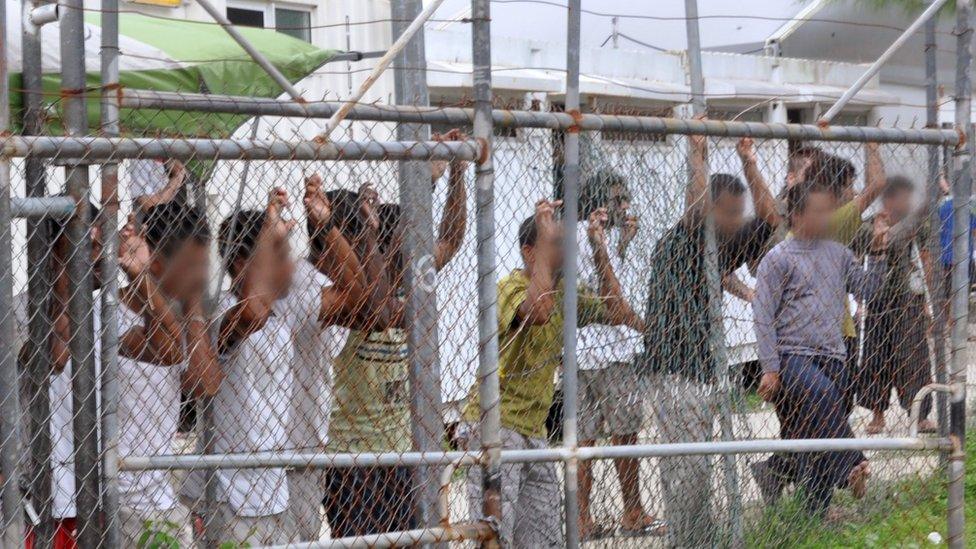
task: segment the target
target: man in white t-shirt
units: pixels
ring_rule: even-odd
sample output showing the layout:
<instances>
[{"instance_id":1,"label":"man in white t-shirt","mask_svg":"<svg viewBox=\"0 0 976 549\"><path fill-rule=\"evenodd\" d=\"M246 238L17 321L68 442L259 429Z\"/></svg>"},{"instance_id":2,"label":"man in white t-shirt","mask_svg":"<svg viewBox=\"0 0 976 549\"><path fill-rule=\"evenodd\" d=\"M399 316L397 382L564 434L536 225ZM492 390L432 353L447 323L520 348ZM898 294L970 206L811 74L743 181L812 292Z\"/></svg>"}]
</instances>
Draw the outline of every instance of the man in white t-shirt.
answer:
<instances>
[{"instance_id":1,"label":"man in white t-shirt","mask_svg":"<svg viewBox=\"0 0 976 549\"><path fill-rule=\"evenodd\" d=\"M35 353L46 353L52 369L49 391L50 405L51 466L52 472L51 501L33 501L43 511L50 504L50 514L56 522L51 529L54 533L53 544L73 544L76 517L72 393L72 367L67 345L70 338L67 317L67 303L70 292L64 259L70 254L70 246L64 233L64 226L53 220L48 226L54 243L51 256L51 268L54 290L45 306L47 310L28 312L26 295L16 296L14 309L21 368L26 369ZM136 234L130 225L120 234L119 264L131 283L121 294L119 344L120 368L124 371L129 362L176 364L182 360L179 326L155 280L150 274L151 258L143 240ZM27 344L28 314L49 314L53 331L46 342ZM124 447L127 434L125 407L132 395L124 391L124 376L120 376L123 386L120 405L120 446ZM98 258L101 251L99 231L92 229L95 288L100 287ZM101 385L100 366L97 361L100 354L100 338L96 337L94 353L96 361L96 388ZM96 333L100 330L100 300L95 296L93 314ZM129 308L143 311L142 316L136 315ZM125 516L125 494L123 490L123 520ZM31 401L33 395L27 395L26 403ZM101 398L96 389L96 399ZM40 540L45 545L49 540Z\"/></svg>"},{"instance_id":2,"label":"man in white t-shirt","mask_svg":"<svg viewBox=\"0 0 976 549\"><path fill-rule=\"evenodd\" d=\"M52 243L48 271L54 289L38 311L28 309L28 295L24 293L14 296L12 311L14 318L14 342L20 375L27 376L34 360L43 352L43 363L51 368L48 392L49 403L48 430L50 438L50 460L51 474L50 499L42 498L41 494L28 494L35 509L41 516L50 515L52 522L47 530L54 536L51 540L35 540L35 532L28 531L28 541L58 544L74 544L76 531L75 483L72 387L72 367L68 350L69 334L67 307L70 293L66 262L71 253L71 245L67 237L65 219L50 218L45 225ZM95 333L100 331L100 301L97 290L101 287L99 261L101 250L100 230L92 228L91 232L94 285L96 293L93 297L93 321ZM51 330L45 342L30 341L29 319L42 314L49 314ZM27 423L28 416L25 409L23 431L25 441L31 441L37 435ZM100 342L97 336L94 341L96 377L100 379L98 359L100 355ZM37 395L23 394L20 402L26 409ZM98 208L91 204L92 217L97 216Z\"/></svg>"},{"instance_id":3,"label":"man in white t-shirt","mask_svg":"<svg viewBox=\"0 0 976 549\"><path fill-rule=\"evenodd\" d=\"M290 256L288 235L295 223L283 221L281 214L288 197L279 189L273 191L265 211L241 211L224 220L220 229L220 252L232 278L231 289L222 296L218 348L225 377L213 403L215 431L214 450L218 453L242 453L285 450L294 445L290 435L296 435L292 416L303 403L292 404L293 398L309 392L295 390L296 341L355 316L363 305L365 281L357 258L339 231L331 226L331 207L321 188L321 179L316 175L307 180L304 206L314 237L323 239L325 253L320 270L328 270L336 283L308 289L308 275L295 282L296 267ZM224 469L217 472L219 508L210 525L221 542L261 544L289 543L297 536L295 514L290 508L289 488L284 468L260 468L256 469ZM312 418L309 422L319 430L326 426Z\"/></svg>"},{"instance_id":4,"label":"man in white t-shirt","mask_svg":"<svg viewBox=\"0 0 976 549\"><path fill-rule=\"evenodd\" d=\"M142 235L136 235L130 225L122 231L120 254L132 282L120 292L120 336L123 346L119 361L118 451L119 457L171 455L179 417L181 390L199 397L213 396L222 380L203 311L202 302L208 279L210 233L203 212L170 202L150 208L145 215ZM147 532L175 538L184 548L192 545L192 531L189 511L177 501L170 473L164 469L136 472L122 472L119 477L120 529L124 546L135 547ZM140 337L148 339L169 337L169 347L145 350L137 356L125 351L125 343L136 343ZM157 298L151 305L139 298L138 289L147 284L158 285ZM168 306L170 302L180 305L178 314Z\"/></svg>"},{"instance_id":5,"label":"man in white t-shirt","mask_svg":"<svg viewBox=\"0 0 976 549\"><path fill-rule=\"evenodd\" d=\"M641 334L628 326L620 325L591 324L577 329L577 349L579 374L579 446L593 446L598 438L607 437L613 445L635 445L643 420L643 401L633 359L640 348ZM606 215L608 223L606 235L610 264L623 287L636 278L627 250L637 231L636 218L629 214L630 196L626 180L612 171L600 171L589 178L582 187L580 197L580 218L585 219L595 213ZM639 460L630 458L618 458L614 462L622 493L623 512L619 525L626 534L662 534L664 525L646 512L640 499ZM590 494L593 482L591 464L585 461L579 467L580 519L580 533L583 538L596 538L607 531L607 525L595 523L590 513ZM579 284L592 292L599 293L601 277L587 243L587 222L579 223Z\"/></svg>"},{"instance_id":6,"label":"man in white t-shirt","mask_svg":"<svg viewBox=\"0 0 976 549\"><path fill-rule=\"evenodd\" d=\"M306 323L295 333L293 339L295 354L292 363L293 388L288 433L289 448L297 452L322 452L328 443L329 422L332 408L332 377L334 360L345 344L349 332L347 328L337 325L322 327L317 323ZM324 482L323 469L294 469L288 471L288 479L290 506L299 541L310 541L319 539L322 522L321 506ZM296 261L294 280L290 294L297 297L299 303L314 303L324 288L332 285L331 280L314 266L311 259Z\"/></svg>"}]
</instances>

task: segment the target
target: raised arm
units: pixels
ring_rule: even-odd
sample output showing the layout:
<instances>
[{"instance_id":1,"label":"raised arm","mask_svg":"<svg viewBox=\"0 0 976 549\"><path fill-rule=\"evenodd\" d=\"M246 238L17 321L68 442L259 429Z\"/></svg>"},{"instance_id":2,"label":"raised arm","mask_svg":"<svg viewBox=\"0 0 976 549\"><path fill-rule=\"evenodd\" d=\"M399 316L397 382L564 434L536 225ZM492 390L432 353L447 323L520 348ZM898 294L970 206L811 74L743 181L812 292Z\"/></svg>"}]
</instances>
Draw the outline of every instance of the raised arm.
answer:
<instances>
[{"instance_id":1,"label":"raised arm","mask_svg":"<svg viewBox=\"0 0 976 549\"><path fill-rule=\"evenodd\" d=\"M462 244L466 228L467 214L466 207L467 199L464 176L467 169L467 163L453 158L449 165L448 195L439 226L438 235L435 247L435 266L438 271L453 259ZM455 129L447 133L442 139L448 141L466 141L468 137L459 130Z\"/></svg>"},{"instance_id":2,"label":"raised arm","mask_svg":"<svg viewBox=\"0 0 976 549\"><path fill-rule=\"evenodd\" d=\"M600 298L604 301L605 311L605 322L612 325L625 325L642 332L645 327L641 318L636 314L623 296L621 288L612 266L606 242L605 226L608 220L608 216L605 208L598 208L588 218L587 234L593 255L594 263L600 286L599 290Z\"/></svg>"},{"instance_id":3,"label":"raised arm","mask_svg":"<svg viewBox=\"0 0 976 549\"><path fill-rule=\"evenodd\" d=\"M365 299L367 306L358 313L358 322L371 330L382 330L391 327L402 327L404 316L403 305L396 295L395 288L389 274L388 259L380 250L378 244L378 234L380 222L376 209L379 196L371 184L363 184L359 190L359 212L362 219L362 231L356 240L356 251L365 272Z\"/></svg>"},{"instance_id":4,"label":"raised arm","mask_svg":"<svg viewBox=\"0 0 976 549\"><path fill-rule=\"evenodd\" d=\"M184 184L186 179L186 167L179 161L173 160L168 163L167 170L168 181L164 187L155 193L134 198L139 209L145 212L155 206L172 201Z\"/></svg>"},{"instance_id":5,"label":"raised arm","mask_svg":"<svg viewBox=\"0 0 976 549\"><path fill-rule=\"evenodd\" d=\"M746 137L739 140L737 150L743 166L743 170L754 204L756 216L774 227L779 226L782 221L776 201L759 169L754 149L754 143L752 138Z\"/></svg>"},{"instance_id":6,"label":"raised arm","mask_svg":"<svg viewBox=\"0 0 976 549\"><path fill-rule=\"evenodd\" d=\"M689 181L686 190L684 220L689 223L704 215L704 208L707 197L705 193L709 191L706 154L707 137L698 135L691 135L687 137L689 148L688 152L689 172Z\"/></svg>"},{"instance_id":7,"label":"raised arm","mask_svg":"<svg viewBox=\"0 0 976 549\"><path fill-rule=\"evenodd\" d=\"M274 260L274 249L277 244L285 239L295 222L285 222L281 217L281 211L287 203L287 196L283 190L275 189L270 196L263 224L256 242L253 253L247 265L240 266L242 272L235 273L235 282L239 296L237 301L221 316L218 340L218 352L225 352L241 341L261 329L270 317L272 306L276 298L269 276L270 268Z\"/></svg>"},{"instance_id":8,"label":"raised arm","mask_svg":"<svg viewBox=\"0 0 976 549\"><path fill-rule=\"evenodd\" d=\"M865 143L865 189L854 199L857 201L858 209L862 213L878 198L885 188L886 182L886 178L884 166L881 159L879 145L876 143Z\"/></svg>"},{"instance_id":9,"label":"raised arm","mask_svg":"<svg viewBox=\"0 0 976 549\"><path fill-rule=\"evenodd\" d=\"M119 254L119 264L130 280L130 284L121 291L120 296L125 306L141 314L144 322L142 326L135 327L120 336L120 355L143 362L159 365L173 365L182 363L184 359L181 327L179 320L171 308L149 271L150 253L144 240L131 223L126 225L120 233Z\"/></svg>"},{"instance_id":10,"label":"raised arm","mask_svg":"<svg viewBox=\"0 0 976 549\"><path fill-rule=\"evenodd\" d=\"M561 201L552 201L542 200L536 203L535 218L537 236L535 248L535 256L532 264L524 301L518 307L515 320L517 324L540 325L547 323L557 304L555 292L556 284L555 275L551 268L551 259L548 255L551 246L550 242L558 236L558 225L554 218L555 210L561 205Z\"/></svg>"},{"instance_id":11,"label":"raised arm","mask_svg":"<svg viewBox=\"0 0 976 549\"><path fill-rule=\"evenodd\" d=\"M198 398L215 395L223 380L223 376L209 332L210 323L205 314L202 302L202 295L198 295L191 299L183 302L183 317L186 345L186 352L188 356L188 366L182 377L182 389Z\"/></svg>"},{"instance_id":12,"label":"raised arm","mask_svg":"<svg viewBox=\"0 0 976 549\"><path fill-rule=\"evenodd\" d=\"M316 268L327 273L333 283L322 291L319 320L324 325L341 324L348 327L359 327L356 318L359 311L366 305L364 301L366 280L361 264L354 251L338 229L332 225L332 212L331 205L322 189L322 181L320 175L316 174L307 179L303 203L309 220L314 228L312 237L323 239L323 251L320 257L316 258Z\"/></svg>"}]
</instances>

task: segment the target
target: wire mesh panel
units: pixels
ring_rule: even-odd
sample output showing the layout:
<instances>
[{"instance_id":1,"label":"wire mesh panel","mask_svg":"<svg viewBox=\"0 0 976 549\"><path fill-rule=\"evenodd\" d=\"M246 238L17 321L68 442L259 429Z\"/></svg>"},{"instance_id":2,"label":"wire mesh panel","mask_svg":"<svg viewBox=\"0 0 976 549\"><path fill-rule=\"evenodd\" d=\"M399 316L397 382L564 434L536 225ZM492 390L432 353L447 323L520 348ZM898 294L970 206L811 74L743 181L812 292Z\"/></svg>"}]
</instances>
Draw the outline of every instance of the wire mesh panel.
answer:
<instances>
[{"instance_id":1,"label":"wire mesh panel","mask_svg":"<svg viewBox=\"0 0 976 549\"><path fill-rule=\"evenodd\" d=\"M14 197L71 195L60 214L11 223L13 300L10 310L18 385L2 396L17 399L20 485L15 488L33 542L41 546L102 537L105 523L117 524L121 547L239 547L354 538L361 545L396 545L498 538L505 547L572 545L575 528L587 545L760 546L861 543L881 521L894 539L920 543L942 530L944 463L934 449L946 450L946 413L923 388L946 379L948 273L964 259L953 258L954 207L932 133L889 134L878 128L840 128L835 136L810 126L728 125L654 117L529 111L499 112L493 143L472 139L471 112L451 106L413 112L363 105L328 139L316 139L325 121L264 102L273 114L241 115L255 106L242 98L208 98L170 94L167 108L155 108L150 94L118 120L122 138L5 137ZM487 228L498 281L491 304L479 298L485 237ZM489 344L478 331L485 309L496 315L497 364L482 368ZM431 142L396 142L402 124L436 121ZM581 138L579 193L566 166L569 131ZM118 196L97 193L105 162L118 162ZM49 129L69 126L58 117L72 97L46 97ZM124 227L117 236L99 231L117 198ZM566 471L577 471L578 517L565 502ZM490 154L492 204L473 174ZM419 320L418 293L436 301L436 318ZM497 448L483 435L494 412L502 419ZM564 444L562 401L579 411ZM565 230L566 203L578 203L578 224ZM501 392L490 402L480 387L496 380ZM578 389L562 392L566 363ZM234 93L269 95L242 81ZM117 437L97 420L117 417ZM577 273L578 287L565 287L567 268ZM789 440L771 455L763 442ZM104 343L120 356L103 364ZM575 341L576 355L568 362L564 344ZM579 329L563 332L572 311ZM484 516L492 498L501 512Z\"/></svg>"},{"instance_id":2,"label":"wire mesh panel","mask_svg":"<svg viewBox=\"0 0 976 549\"><path fill-rule=\"evenodd\" d=\"M578 438L581 448L614 448L612 459L583 457L579 467L580 517L563 516L564 454L544 452L561 445L562 287L563 133L522 127L494 141L497 292L502 463L498 522L481 523L484 480L478 460L485 405L478 400L477 268L471 143L464 126L435 135L435 162L392 147L391 160L365 150L358 162L285 158L180 154L181 160L161 158L146 141L120 163L119 197L124 224L119 246L118 384L119 526L123 546L266 545L391 533L381 543L412 544L442 511L453 525L482 524L511 546L562 545L566 520L577 520L583 540L592 545L748 545L802 545L829 538L842 545L882 518L897 538L920 541L943 528L942 463L937 452L852 450L711 456L697 451L654 454L654 446L717 441L938 437L940 411L919 392L945 372L945 273L951 269L949 213L954 210L943 180L928 177L930 146L640 134L623 131L582 132L578 245ZM101 233L90 230L88 245L68 239L63 221L13 223L16 345L21 383L23 502L37 542L77 535L74 372L66 346L70 341L68 266L73 255L90 253L93 325L100 333ZM432 192L433 257L412 257L402 243L405 226L397 179L401 160L429 163L430 180L412 182ZM436 386L415 387L404 300L415 284L431 284L437 297L437 334L421 334L437 347ZM255 143L313 137L316 126L305 120L263 117L245 120L235 132L246 152ZM381 145L396 135L393 123L353 122L349 130ZM450 452L427 464L417 453L419 440L434 437ZM62 168L49 161L44 172L49 195L63 192ZM717 287L710 288L706 243L712 233L717 244ZM442 419L429 433L417 414L425 399ZM28 277L44 277L47 290L35 300L28 295ZM92 348L96 389L103 381L98 337ZM42 242L43 255L28 255L26 242ZM441 492L441 502L426 499L429 487ZM84 401L103 402L98 388ZM720 295L718 323L710 311ZM80 143L96 156L99 143Z\"/></svg>"},{"instance_id":3,"label":"wire mesh panel","mask_svg":"<svg viewBox=\"0 0 976 549\"><path fill-rule=\"evenodd\" d=\"M945 226L930 223L923 210L928 187L940 184L928 178L928 150L925 146L670 137L650 143L641 137L584 135L580 217L593 216L580 226L580 325L579 337L579 443L626 445L722 440L908 436L912 400L945 366L945 356L936 355L931 317L944 304L942 280L930 276L949 267L937 241ZM733 457L690 456L643 460L624 458L581 465L581 537L644 545L652 535L682 546L725 545L741 530L748 545L805 544L829 535L843 541L845 531L882 515L929 503L938 492L942 475L937 454L839 452L828 454L782 454ZM722 292L722 322L717 325L710 316L706 253L706 219L693 207L705 192L710 194ZM584 318L584 295L605 295L615 282L595 267L603 260L614 272L625 316L610 323ZM890 526L919 543L942 526L941 516L934 514ZM815 237L793 233L814 200L824 200ZM928 397L920 401L919 431L934 434L936 414ZM717 333L725 348L719 353L710 342ZM775 371L776 386L769 387L763 373ZM834 260L819 256L821 246L838 255ZM942 198L935 207L945 214L952 206ZM594 238L593 222L600 220L603 226ZM639 317L624 327L630 313Z\"/></svg>"}]
</instances>

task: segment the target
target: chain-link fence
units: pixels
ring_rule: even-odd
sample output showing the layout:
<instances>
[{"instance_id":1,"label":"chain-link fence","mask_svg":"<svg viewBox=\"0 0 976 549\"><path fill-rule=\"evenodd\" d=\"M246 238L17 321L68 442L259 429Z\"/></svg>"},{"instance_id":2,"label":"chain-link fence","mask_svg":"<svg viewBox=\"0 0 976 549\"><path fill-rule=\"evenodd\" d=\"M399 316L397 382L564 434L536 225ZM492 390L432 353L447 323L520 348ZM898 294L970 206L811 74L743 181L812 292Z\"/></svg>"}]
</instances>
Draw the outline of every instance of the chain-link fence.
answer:
<instances>
[{"instance_id":1,"label":"chain-link fence","mask_svg":"<svg viewBox=\"0 0 976 549\"><path fill-rule=\"evenodd\" d=\"M476 61L474 108L355 105L331 140L315 139L340 104L123 89L104 80L103 136L87 137L83 86L51 97L26 89L21 135L6 135L0 165L0 307L3 311L2 448L4 547L120 547L393 546L485 543L513 547L570 546L713 547L887 544L878 529L902 543L939 539L950 510L961 523L962 464L970 242L968 144L955 130L809 126L549 110L492 109L489 65ZM476 45L487 48L487 12L476 11ZM400 141L420 125L434 129L430 139Z\"/></svg>"}]
</instances>

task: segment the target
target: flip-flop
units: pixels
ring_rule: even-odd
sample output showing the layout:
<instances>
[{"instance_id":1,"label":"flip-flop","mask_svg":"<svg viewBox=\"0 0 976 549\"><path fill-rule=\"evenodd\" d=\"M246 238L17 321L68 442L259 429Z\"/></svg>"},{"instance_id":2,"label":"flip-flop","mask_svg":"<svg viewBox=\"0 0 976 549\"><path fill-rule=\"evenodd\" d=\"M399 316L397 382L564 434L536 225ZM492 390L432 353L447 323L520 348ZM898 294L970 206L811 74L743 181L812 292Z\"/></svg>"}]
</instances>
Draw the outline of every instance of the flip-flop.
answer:
<instances>
[{"instance_id":1,"label":"flip-flop","mask_svg":"<svg viewBox=\"0 0 976 549\"><path fill-rule=\"evenodd\" d=\"M621 527L621 534L627 537L664 537L667 533L668 524L666 520L657 518L648 524L642 527L631 529Z\"/></svg>"},{"instance_id":2,"label":"flip-flop","mask_svg":"<svg viewBox=\"0 0 976 549\"><path fill-rule=\"evenodd\" d=\"M607 525L600 523L595 523L590 532L583 536L581 536L581 541L594 541L606 538L612 536L613 532L613 528Z\"/></svg>"}]
</instances>

